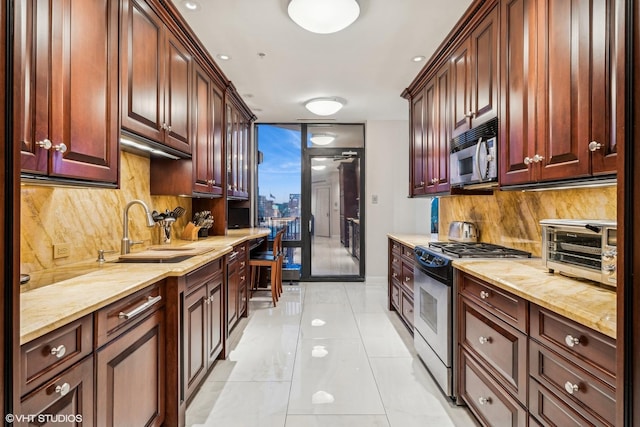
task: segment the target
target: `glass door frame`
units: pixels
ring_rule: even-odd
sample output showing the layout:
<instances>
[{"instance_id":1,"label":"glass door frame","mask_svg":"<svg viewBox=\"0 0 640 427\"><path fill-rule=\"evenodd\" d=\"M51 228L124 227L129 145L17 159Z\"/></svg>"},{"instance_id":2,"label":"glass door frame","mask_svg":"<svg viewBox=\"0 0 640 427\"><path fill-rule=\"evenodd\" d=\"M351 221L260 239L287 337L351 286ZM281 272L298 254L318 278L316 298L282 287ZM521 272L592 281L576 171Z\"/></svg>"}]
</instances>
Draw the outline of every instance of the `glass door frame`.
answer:
<instances>
[{"instance_id":1,"label":"glass door frame","mask_svg":"<svg viewBox=\"0 0 640 427\"><path fill-rule=\"evenodd\" d=\"M318 147L308 147L307 127L303 124L302 133L303 140L302 167L302 211L301 230L302 252L301 281L352 281L359 282L365 280L365 261L366 257L365 244L366 225L365 198L365 163L364 159L365 151L364 147L360 148ZM312 157L324 157L331 158L335 156L341 156L347 152L353 152L360 162L360 183L358 204L360 225L359 240L359 273L355 275L312 275L312 245L311 236L312 176L311 161Z\"/></svg>"}]
</instances>

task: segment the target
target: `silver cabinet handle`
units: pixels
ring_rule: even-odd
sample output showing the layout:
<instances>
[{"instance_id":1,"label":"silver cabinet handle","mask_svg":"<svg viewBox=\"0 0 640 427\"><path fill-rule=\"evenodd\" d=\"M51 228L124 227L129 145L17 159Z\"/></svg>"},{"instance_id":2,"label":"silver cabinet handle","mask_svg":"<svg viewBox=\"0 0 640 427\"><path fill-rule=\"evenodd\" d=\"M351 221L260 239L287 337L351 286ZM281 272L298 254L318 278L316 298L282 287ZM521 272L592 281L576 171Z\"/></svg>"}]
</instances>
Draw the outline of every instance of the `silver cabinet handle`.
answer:
<instances>
[{"instance_id":1,"label":"silver cabinet handle","mask_svg":"<svg viewBox=\"0 0 640 427\"><path fill-rule=\"evenodd\" d=\"M56 358L62 358L66 353L66 348L66 347L62 344L56 347L52 347L50 351L50 354L56 356Z\"/></svg>"},{"instance_id":2,"label":"silver cabinet handle","mask_svg":"<svg viewBox=\"0 0 640 427\"><path fill-rule=\"evenodd\" d=\"M475 114L472 110L469 110L465 115L465 117L470 118L474 118Z\"/></svg>"},{"instance_id":3,"label":"silver cabinet handle","mask_svg":"<svg viewBox=\"0 0 640 427\"><path fill-rule=\"evenodd\" d=\"M138 315L157 303L162 299L162 295L154 296L148 296L146 301L142 304L129 312L125 313L121 311L118 316L121 319L129 319Z\"/></svg>"},{"instance_id":4,"label":"silver cabinet handle","mask_svg":"<svg viewBox=\"0 0 640 427\"><path fill-rule=\"evenodd\" d=\"M405 282L410 282L411 280L411 278L407 276L405 278Z\"/></svg>"},{"instance_id":5,"label":"silver cabinet handle","mask_svg":"<svg viewBox=\"0 0 640 427\"><path fill-rule=\"evenodd\" d=\"M203 301L205 304L209 304L211 301L209 297L203 297Z\"/></svg>"},{"instance_id":6,"label":"silver cabinet handle","mask_svg":"<svg viewBox=\"0 0 640 427\"><path fill-rule=\"evenodd\" d=\"M566 334L565 341L566 345L570 347L573 347L580 344L580 338L578 337L573 337L572 335L568 334L567 336Z\"/></svg>"},{"instance_id":7,"label":"silver cabinet handle","mask_svg":"<svg viewBox=\"0 0 640 427\"><path fill-rule=\"evenodd\" d=\"M397 278L398 274L397 276L397 273L393 272L392 275L393 278Z\"/></svg>"},{"instance_id":8,"label":"silver cabinet handle","mask_svg":"<svg viewBox=\"0 0 640 427\"><path fill-rule=\"evenodd\" d=\"M167 128L167 129L170 133L172 131L172 127L169 125Z\"/></svg>"},{"instance_id":9,"label":"silver cabinet handle","mask_svg":"<svg viewBox=\"0 0 640 427\"><path fill-rule=\"evenodd\" d=\"M592 152L593 152L602 148L602 144L597 142L598 141L591 141L588 146L589 150Z\"/></svg>"},{"instance_id":10,"label":"silver cabinet handle","mask_svg":"<svg viewBox=\"0 0 640 427\"><path fill-rule=\"evenodd\" d=\"M49 150L52 146L52 142L48 139L45 138L44 140L40 141L39 141L35 144L46 150Z\"/></svg>"},{"instance_id":11,"label":"silver cabinet handle","mask_svg":"<svg viewBox=\"0 0 640 427\"><path fill-rule=\"evenodd\" d=\"M484 290L480 292L480 298L484 300L485 299L489 298L490 297L490 293L486 291L485 292Z\"/></svg>"},{"instance_id":12,"label":"silver cabinet handle","mask_svg":"<svg viewBox=\"0 0 640 427\"><path fill-rule=\"evenodd\" d=\"M479 397L478 399L478 403L481 405L490 404L492 403L492 401L490 397Z\"/></svg>"},{"instance_id":13,"label":"silver cabinet handle","mask_svg":"<svg viewBox=\"0 0 640 427\"><path fill-rule=\"evenodd\" d=\"M579 385L575 384L573 384L569 381L567 381L564 385L564 387L567 392L568 393L572 395L578 392L579 390Z\"/></svg>"},{"instance_id":14,"label":"silver cabinet handle","mask_svg":"<svg viewBox=\"0 0 640 427\"><path fill-rule=\"evenodd\" d=\"M491 337L488 337L480 336L478 340L481 345L487 343L491 343L492 340Z\"/></svg>"},{"instance_id":15,"label":"silver cabinet handle","mask_svg":"<svg viewBox=\"0 0 640 427\"><path fill-rule=\"evenodd\" d=\"M424 186L425 182L424 181L420 181L420 186Z\"/></svg>"},{"instance_id":16,"label":"silver cabinet handle","mask_svg":"<svg viewBox=\"0 0 640 427\"><path fill-rule=\"evenodd\" d=\"M541 162L544 158L544 157L538 154L535 154L532 160L533 160L534 164L535 163Z\"/></svg>"},{"instance_id":17,"label":"silver cabinet handle","mask_svg":"<svg viewBox=\"0 0 640 427\"><path fill-rule=\"evenodd\" d=\"M55 391L55 392L60 394L61 396L65 396L70 390L70 384L65 382L64 384L56 386Z\"/></svg>"},{"instance_id":18,"label":"silver cabinet handle","mask_svg":"<svg viewBox=\"0 0 640 427\"><path fill-rule=\"evenodd\" d=\"M168 125L166 123L162 123L161 127L163 130L167 130L168 129Z\"/></svg>"},{"instance_id":19,"label":"silver cabinet handle","mask_svg":"<svg viewBox=\"0 0 640 427\"><path fill-rule=\"evenodd\" d=\"M63 143L59 143L61 144L55 145L53 147L57 152L64 153L67 151L67 146Z\"/></svg>"},{"instance_id":20,"label":"silver cabinet handle","mask_svg":"<svg viewBox=\"0 0 640 427\"><path fill-rule=\"evenodd\" d=\"M532 162L533 164L533 159L529 157L525 157L523 161L526 166L527 164L527 166L531 164Z\"/></svg>"}]
</instances>

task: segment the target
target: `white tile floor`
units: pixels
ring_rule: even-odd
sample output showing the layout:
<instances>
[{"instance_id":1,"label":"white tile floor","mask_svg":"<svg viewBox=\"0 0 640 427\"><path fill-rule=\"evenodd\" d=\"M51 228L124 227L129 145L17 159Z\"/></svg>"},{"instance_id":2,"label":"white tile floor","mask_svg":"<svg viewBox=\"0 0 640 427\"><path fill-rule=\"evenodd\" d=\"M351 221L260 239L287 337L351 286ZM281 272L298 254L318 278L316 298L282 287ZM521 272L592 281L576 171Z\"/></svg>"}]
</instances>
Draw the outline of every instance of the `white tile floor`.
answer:
<instances>
[{"instance_id":1,"label":"white tile floor","mask_svg":"<svg viewBox=\"0 0 640 427\"><path fill-rule=\"evenodd\" d=\"M477 426L466 409L452 405L441 393L415 353L410 335L395 313L388 312L386 306L386 287L354 283L303 283L287 287L277 307L272 309L269 296L257 294L250 302L250 317L239 324L232 334L232 350L228 359L218 362L187 409L186 426L254 427L258 426L285 427L444 427Z\"/></svg>"}]
</instances>

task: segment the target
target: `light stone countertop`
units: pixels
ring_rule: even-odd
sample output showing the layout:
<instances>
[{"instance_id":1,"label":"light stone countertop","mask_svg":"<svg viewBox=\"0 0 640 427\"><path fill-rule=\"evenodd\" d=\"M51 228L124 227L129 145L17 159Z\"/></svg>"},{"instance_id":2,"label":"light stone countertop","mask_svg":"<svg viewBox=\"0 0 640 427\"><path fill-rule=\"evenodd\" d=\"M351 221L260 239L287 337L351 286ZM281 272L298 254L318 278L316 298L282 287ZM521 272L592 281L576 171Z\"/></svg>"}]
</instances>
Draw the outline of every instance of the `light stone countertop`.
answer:
<instances>
[{"instance_id":1,"label":"light stone countertop","mask_svg":"<svg viewBox=\"0 0 640 427\"><path fill-rule=\"evenodd\" d=\"M101 264L94 261L56 268L55 270L32 274L31 288L21 289L20 300L20 344L25 344L56 329L95 311L165 278L184 275L232 251L232 247L245 241L268 236L271 230L263 228L229 230L226 236L214 236L194 242L184 241L176 241L172 246L187 246L212 250L201 255L197 255L179 263L114 263L118 255L106 256L107 262Z\"/></svg>"},{"instance_id":2,"label":"light stone countertop","mask_svg":"<svg viewBox=\"0 0 640 427\"><path fill-rule=\"evenodd\" d=\"M556 274L549 274L540 258L522 259L482 259L464 258L454 260L452 265L456 268L550 310L615 339L616 335L616 320L617 307L615 291L599 286L593 282L577 280ZM390 233L388 237L412 248L419 245L427 245L432 240L431 235L394 234Z\"/></svg>"},{"instance_id":3,"label":"light stone countertop","mask_svg":"<svg viewBox=\"0 0 640 427\"><path fill-rule=\"evenodd\" d=\"M453 266L458 269L541 306L615 339L616 335L616 292L597 285L593 282L581 281L556 274L548 273L540 258L524 259L482 259L454 259Z\"/></svg>"}]
</instances>

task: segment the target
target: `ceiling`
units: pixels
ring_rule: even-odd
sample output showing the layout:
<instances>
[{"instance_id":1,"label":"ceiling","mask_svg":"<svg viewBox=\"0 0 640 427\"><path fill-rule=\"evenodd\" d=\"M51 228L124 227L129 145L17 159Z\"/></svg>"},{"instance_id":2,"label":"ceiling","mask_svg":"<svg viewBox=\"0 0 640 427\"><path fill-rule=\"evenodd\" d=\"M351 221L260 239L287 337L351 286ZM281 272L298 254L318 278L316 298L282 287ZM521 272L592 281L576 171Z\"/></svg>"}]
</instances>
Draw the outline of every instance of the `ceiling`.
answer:
<instances>
[{"instance_id":1,"label":"ceiling","mask_svg":"<svg viewBox=\"0 0 640 427\"><path fill-rule=\"evenodd\" d=\"M317 122L326 120L339 123L360 122L371 120L408 120L408 102L399 96L416 76L426 62L416 63L411 60L416 55L431 56L470 4L472 0L357 0L361 9L360 17L349 27L335 34L313 34L299 27L287 15L288 0L198 0L201 9L193 12L185 8L181 0L173 0L187 22L260 121L266 123ZM313 115L304 108L305 101L318 97L339 97L347 100L344 108L333 116L325 117ZM231 56L231 60L223 61L217 58L218 53Z\"/></svg>"}]
</instances>

